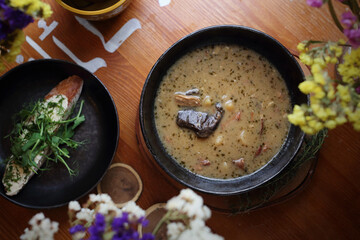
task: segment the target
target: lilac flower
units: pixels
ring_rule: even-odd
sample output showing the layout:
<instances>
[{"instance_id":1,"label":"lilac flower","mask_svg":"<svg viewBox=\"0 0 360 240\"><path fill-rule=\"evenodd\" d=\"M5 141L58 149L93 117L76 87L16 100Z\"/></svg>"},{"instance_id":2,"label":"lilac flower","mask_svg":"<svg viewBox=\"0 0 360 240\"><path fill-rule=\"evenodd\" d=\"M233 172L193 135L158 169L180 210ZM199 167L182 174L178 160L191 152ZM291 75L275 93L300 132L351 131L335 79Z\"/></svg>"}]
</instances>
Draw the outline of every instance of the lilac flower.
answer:
<instances>
[{"instance_id":1,"label":"lilac flower","mask_svg":"<svg viewBox=\"0 0 360 240\"><path fill-rule=\"evenodd\" d=\"M90 236L89 240L101 240L102 238L102 234L104 233L106 225L105 218L102 214L98 213L97 213L95 217L95 219L94 223L88 230L90 234Z\"/></svg>"},{"instance_id":2,"label":"lilac flower","mask_svg":"<svg viewBox=\"0 0 360 240\"><path fill-rule=\"evenodd\" d=\"M307 4L310 6L314 7L319 8L323 5L323 1L321 0L307 0Z\"/></svg>"},{"instance_id":3,"label":"lilac flower","mask_svg":"<svg viewBox=\"0 0 360 240\"><path fill-rule=\"evenodd\" d=\"M76 225L70 228L69 231L70 234L73 235L78 232L84 232L86 229L83 225L79 224L77 225Z\"/></svg>"},{"instance_id":4,"label":"lilac flower","mask_svg":"<svg viewBox=\"0 0 360 240\"><path fill-rule=\"evenodd\" d=\"M348 39L350 44L355 48L359 47L360 45L360 28L356 28L358 29L344 29L344 33L345 35Z\"/></svg>"},{"instance_id":5,"label":"lilac flower","mask_svg":"<svg viewBox=\"0 0 360 240\"><path fill-rule=\"evenodd\" d=\"M150 233L144 233L142 238L140 239L143 240L153 240L156 238Z\"/></svg>"},{"instance_id":6,"label":"lilac flower","mask_svg":"<svg viewBox=\"0 0 360 240\"><path fill-rule=\"evenodd\" d=\"M344 29L344 33L347 38L349 39L349 43L354 47L356 48L360 46L360 32L359 23L357 18L352 12L348 11L342 14L341 22L346 26L346 29Z\"/></svg>"},{"instance_id":7,"label":"lilac flower","mask_svg":"<svg viewBox=\"0 0 360 240\"><path fill-rule=\"evenodd\" d=\"M139 234L136 229L138 225L139 224L146 225L148 221L143 217L140 218L136 221L132 221L129 219L129 215L127 212L123 212L121 217L114 218L112 224L112 228L115 234L114 235L112 239L115 240L125 240L129 239L134 240L152 240L154 239L153 235L149 234L144 234L144 235L141 239Z\"/></svg>"},{"instance_id":8,"label":"lilac flower","mask_svg":"<svg viewBox=\"0 0 360 240\"><path fill-rule=\"evenodd\" d=\"M121 231L119 230L124 230L125 227L124 227L127 222L128 224L128 214L127 212L123 212L121 217L114 218L112 223L112 227L114 231L119 232Z\"/></svg>"},{"instance_id":9,"label":"lilac flower","mask_svg":"<svg viewBox=\"0 0 360 240\"><path fill-rule=\"evenodd\" d=\"M360 86L359 86L355 89L356 93L360 94Z\"/></svg>"},{"instance_id":10,"label":"lilac flower","mask_svg":"<svg viewBox=\"0 0 360 240\"><path fill-rule=\"evenodd\" d=\"M144 227L146 227L148 225L149 221L146 219L144 218L146 217L142 217L138 220L138 224L139 223Z\"/></svg>"},{"instance_id":11,"label":"lilac flower","mask_svg":"<svg viewBox=\"0 0 360 240\"><path fill-rule=\"evenodd\" d=\"M0 10L1 14L0 25L0 40L2 40L6 38L8 34L12 33L13 31L17 29L21 29L25 27L30 23L34 21L32 17L17 9L15 9L6 4L4 0L0 0Z\"/></svg>"},{"instance_id":12,"label":"lilac flower","mask_svg":"<svg viewBox=\"0 0 360 240\"><path fill-rule=\"evenodd\" d=\"M357 20L357 18L351 11L347 11L342 14L341 22L348 28L352 28L352 27Z\"/></svg>"}]
</instances>

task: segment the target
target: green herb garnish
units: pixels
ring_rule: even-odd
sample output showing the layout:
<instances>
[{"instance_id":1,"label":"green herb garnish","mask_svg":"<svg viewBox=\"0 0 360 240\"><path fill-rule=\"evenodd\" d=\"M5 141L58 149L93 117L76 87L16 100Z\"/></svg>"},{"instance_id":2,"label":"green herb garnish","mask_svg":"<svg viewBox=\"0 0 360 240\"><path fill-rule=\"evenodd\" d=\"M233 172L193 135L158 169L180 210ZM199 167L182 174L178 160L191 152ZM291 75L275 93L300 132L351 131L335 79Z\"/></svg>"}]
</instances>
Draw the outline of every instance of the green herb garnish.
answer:
<instances>
[{"instance_id":1,"label":"green herb garnish","mask_svg":"<svg viewBox=\"0 0 360 240\"><path fill-rule=\"evenodd\" d=\"M10 137L12 157L6 159L6 162L13 161L17 164L23 167L25 171L34 171L35 173L39 170L44 170L44 168L39 168L35 159L38 156L45 157L47 164L49 161L60 162L65 165L70 175L74 175L75 172L66 164L66 159L70 158L67 147L75 149L83 142L78 142L72 139L75 128L85 121L85 117L81 113L84 101L80 103L79 111L75 117L67 120L54 120L54 115L63 119L70 115L73 110L67 111L62 107L62 101L65 99L61 96L57 96L61 98L58 102L46 102L42 100L30 105L19 112L16 116L16 123L11 133L5 137Z\"/></svg>"}]
</instances>

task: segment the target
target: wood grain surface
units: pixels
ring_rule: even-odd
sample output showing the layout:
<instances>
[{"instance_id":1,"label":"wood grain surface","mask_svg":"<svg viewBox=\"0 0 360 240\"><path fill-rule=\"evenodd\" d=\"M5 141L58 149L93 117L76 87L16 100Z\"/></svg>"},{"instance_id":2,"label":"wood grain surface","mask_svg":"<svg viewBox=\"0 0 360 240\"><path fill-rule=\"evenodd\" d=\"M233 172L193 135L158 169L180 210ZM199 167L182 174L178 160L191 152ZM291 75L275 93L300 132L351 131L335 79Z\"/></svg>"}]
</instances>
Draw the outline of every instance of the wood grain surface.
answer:
<instances>
[{"instance_id":1,"label":"wood grain surface","mask_svg":"<svg viewBox=\"0 0 360 240\"><path fill-rule=\"evenodd\" d=\"M126 23L133 19L142 25L135 31L113 52L108 52L98 36L92 33L79 23L73 15L51 0L45 0L52 5L53 13L51 18L46 20L47 27L54 22L59 23L42 41L39 37L45 31L35 22L26 28L25 33L29 40L22 45L23 61L44 58L28 41L32 40L52 58L75 61L55 43L56 39L62 43L82 62L87 62L97 57L103 59L107 66L99 68L95 74L109 90L117 106L120 125L120 139L118 148L113 162L121 162L131 165L139 174L143 182L143 192L137 202L144 210L156 203L163 202L178 194L178 190L168 183L165 178L161 177L156 167L141 155L136 139L135 126L140 94L147 75L159 56L177 40L194 31L211 25L230 24L242 25L258 29L274 37L290 50L296 50L296 46L301 40L311 39L336 40L344 37L332 22L327 7L317 9L308 7L305 0L184 0L172 0L169 5L161 7L158 0L133 0L129 7L121 14L109 20L91 23L103 36L105 42L109 41ZM229 239L360 239L360 133L354 131L350 125L344 125L330 132L320 152L318 164L314 175L309 185L292 199L278 205L244 214L232 215L215 212L207 223L213 231ZM8 201L4 198L0 198L0 239L18 239L28 225L30 218L39 211L18 206ZM70 239L68 232L67 206L43 211L46 216L60 223L60 229L55 239ZM344 9L334 0L336 9L339 13ZM7 65L9 70L19 63Z\"/></svg>"}]
</instances>

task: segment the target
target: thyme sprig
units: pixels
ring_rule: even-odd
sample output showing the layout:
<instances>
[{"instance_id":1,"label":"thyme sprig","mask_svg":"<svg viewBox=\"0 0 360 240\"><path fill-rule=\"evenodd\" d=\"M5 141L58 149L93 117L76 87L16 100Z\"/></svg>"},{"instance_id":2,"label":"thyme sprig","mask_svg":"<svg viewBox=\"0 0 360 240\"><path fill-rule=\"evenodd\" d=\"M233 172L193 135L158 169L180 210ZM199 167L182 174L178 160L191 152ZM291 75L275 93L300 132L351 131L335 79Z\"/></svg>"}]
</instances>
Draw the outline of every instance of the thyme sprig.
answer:
<instances>
[{"instance_id":1,"label":"thyme sprig","mask_svg":"<svg viewBox=\"0 0 360 240\"><path fill-rule=\"evenodd\" d=\"M13 130L9 135L11 146L10 150L13 156L6 159L6 162L13 161L27 170L34 171L36 174L38 170L45 170L45 168L38 167L35 157L40 156L45 157L47 166L50 161L56 162L60 162L65 165L70 175L74 175L75 171L70 168L66 162L66 159L70 158L68 147L75 149L84 142L79 142L72 139L75 132L75 128L85 121L85 117L81 114L84 102L85 101L81 101L77 115L71 119L58 121L54 119L54 115L62 116L62 119L69 115L74 110L66 111L62 106L62 102L65 98L61 98L59 102L49 102L39 101L26 107L17 114L15 118L16 123Z\"/></svg>"}]
</instances>

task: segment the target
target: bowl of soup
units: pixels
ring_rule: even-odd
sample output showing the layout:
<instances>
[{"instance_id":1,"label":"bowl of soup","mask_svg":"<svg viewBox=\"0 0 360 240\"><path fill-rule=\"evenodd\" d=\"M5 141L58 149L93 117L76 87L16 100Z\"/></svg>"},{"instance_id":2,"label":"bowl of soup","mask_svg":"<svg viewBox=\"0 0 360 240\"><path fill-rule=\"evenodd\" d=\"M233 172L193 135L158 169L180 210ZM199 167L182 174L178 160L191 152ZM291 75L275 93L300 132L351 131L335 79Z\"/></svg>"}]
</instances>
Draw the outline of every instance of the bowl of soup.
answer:
<instances>
[{"instance_id":1,"label":"bowl of soup","mask_svg":"<svg viewBox=\"0 0 360 240\"><path fill-rule=\"evenodd\" d=\"M156 62L148 75L141 94L139 109L140 139L144 150L160 171L179 187L189 187L205 195L215 198L240 195L257 189L281 173L294 158L303 143L304 133L297 127L288 122L287 117L294 105L307 102L307 97L298 90L298 84L303 81L304 75L297 61L287 49L274 38L260 31L243 26L223 25L208 27L189 34L172 45Z\"/></svg>"}]
</instances>

